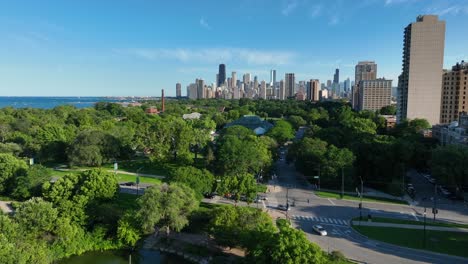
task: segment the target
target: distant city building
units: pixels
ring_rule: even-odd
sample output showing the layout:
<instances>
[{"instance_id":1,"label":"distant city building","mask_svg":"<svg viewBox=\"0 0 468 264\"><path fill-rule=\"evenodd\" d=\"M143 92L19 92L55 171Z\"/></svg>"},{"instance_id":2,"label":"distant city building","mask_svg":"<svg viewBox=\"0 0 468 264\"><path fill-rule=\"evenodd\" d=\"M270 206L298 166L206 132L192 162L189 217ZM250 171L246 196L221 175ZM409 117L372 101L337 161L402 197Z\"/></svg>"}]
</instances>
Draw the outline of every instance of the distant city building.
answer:
<instances>
[{"instance_id":1,"label":"distant city building","mask_svg":"<svg viewBox=\"0 0 468 264\"><path fill-rule=\"evenodd\" d=\"M270 73L270 86L274 87L273 86L275 85L276 81L276 70L271 70Z\"/></svg>"},{"instance_id":2,"label":"distant city building","mask_svg":"<svg viewBox=\"0 0 468 264\"><path fill-rule=\"evenodd\" d=\"M187 88L187 94L190 100L191 99L198 99L198 85L197 83L194 83L190 84Z\"/></svg>"},{"instance_id":3,"label":"distant city building","mask_svg":"<svg viewBox=\"0 0 468 264\"><path fill-rule=\"evenodd\" d=\"M284 80L281 80L279 86L279 92L278 99L280 100L284 100L285 98L285 84Z\"/></svg>"},{"instance_id":4,"label":"distant city building","mask_svg":"<svg viewBox=\"0 0 468 264\"><path fill-rule=\"evenodd\" d=\"M251 74L249 73L247 73L243 75L243 81L244 85L249 85L251 81Z\"/></svg>"},{"instance_id":5,"label":"distant city building","mask_svg":"<svg viewBox=\"0 0 468 264\"><path fill-rule=\"evenodd\" d=\"M180 98L182 96L181 89L181 85L180 83L176 83L176 97Z\"/></svg>"},{"instance_id":6,"label":"distant city building","mask_svg":"<svg viewBox=\"0 0 468 264\"><path fill-rule=\"evenodd\" d=\"M259 94L259 98L264 99L266 99L266 83L263 79L261 82Z\"/></svg>"},{"instance_id":7,"label":"distant city building","mask_svg":"<svg viewBox=\"0 0 468 264\"><path fill-rule=\"evenodd\" d=\"M294 73L286 73L285 76L285 93L286 97L294 97L295 93L295 77Z\"/></svg>"},{"instance_id":8,"label":"distant city building","mask_svg":"<svg viewBox=\"0 0 468 264\"><path fill-rule=\"evenodd\" d=\"M231 77L232 75L231 80L231 87L236 87L237 85L237 73L234 71L233 70Z\"/></svg>"},{"instance_id":9,"label":"distant city building","mask_svg":"<svg viewBox=\"0 0 468 264\"><path fill-rule=\"evenodd\" d=\"M225 83L226 79L226 69L225 64L220 64L219 66L218 77L218 81L217 86L220 87Z\"/></svg>"},{"instance_id":10,"label":"distant city building","mask_svg":"<svg viewBox=\"0 0 468 264\"><path fill-rule=\"evenodd\" d=\"M431 124L437 124L440 120L442 80L445 33L445 21L438 20L438 16L434 15L425 15L423 16L418 16L416 22L410 24L406 27L404 32L403 55L403 67L401 75L399 77L398 88L397 111L397 122L401 122L406 119L424 118Z\"/></svg>"},{"instance_id":11,"label":"distant city building","mask_svg":"<svg viewBox=\"0 0 468 264\"><path fill-rule=\"evenodd\" d=\"M344 92L349 93L351 90L351 83L350 78L348 78L344 81L343 85L344 83Z\"/></svg>"},{"instance_id":12,"label":"distant city building","mask_svg":"<svg viewBox=\"0 0 468 264\"><path fill-rule=\"evenodd\" d=\"M326 88L327 86L327 88L331 88L332 84L331 80L327 80Z\"/></svg>"},{"instance_id":13,"label":"distant city building","mask_svg":"<svg viewBox=\"0 0 468 264\"><path fill-rule=\"evenodd\" d=\"M333 83L338 84L339 82L339 69L336 69L335 72L333 80Z\"/></svg>"},{"instance_id":14,"label":"distant city building","mask_svg":"<svg viewBox=\"0 0 468 264\"><path fill-rule=\"evenodd\" d=\"M321 89L319 93L320 101L322 101L328 99L329 96L328 91L327 89L322 89L322 91Z\"/></svg>"},{"instance_id":15,"label":"distant city building","mask_svg":"<svg viewBox=\"0 0 468 264\"><path fill-rule=\"evenodd\" d=\"M375 80L377 75L377 64L373 61L360 61L355 67L355 83L352 88L352 105L353 109L359 109L359 97L360 99L359 92L359 85L360 81L365 80Z\"/></svg>"},{"instance_id":16,"label":"distant city building","mask_svg":"<svg viewBox=\"0 0 468 264\"><path fill-rule=\"evenodd\" d=\"M310 101L319 101L319 93L321 89L320 88L320 81L317 79L312 79L308 82L307 87L307 100Z\"/></svg>"},{"instance_id":17,"label":"distant city building","mask_svg":"<svg viewBox=\"0 0 468 264\"><path fill-rule=\"evenodd\" d=\"M370 110L374 111L379 110L383 107L391 104L391 96L392 80L380 79L376 79L374 80L361 80L359 83L359 103L358 110Z\"/></svg>"},{"instance_id":18,"label":"distant city building","mask_svg":"<svg viewBox=\"0 0 468 264\"><path fill-rule=\"evenodd\" d=\"M468 101L466 93L467 92L468 72L468 63L463 61L460 62L453 66L451 71L447 71L443 74L442 87L442 99L440 119L440 124L446 124L459 119L459 113L468 111Z\"/></svg>"},{"instance_id":19,"label":"distant city building","mask_svg":"<svg viewBox=\"0 0 468 264\"><path fill-rule=\"evenodd\" d=\"M462 112L459 117L459 121L454 121L447 125L440 124L432 127L432 136L440 141L441 145L445 145L452 144L464 146L468 147L468 115L466 112Z\"/></svg>"},{"instance_id":20,"label":"distant city building","mask_svg":"<svg viewBox=\"0 0 468 264\"><path fill-rule=\"evenodd\" d=\"M197 99L201 99L205 98L205 89L204 91L205 87L204 80L202 79L198 79L196 80L197 86Z\"/></svg>"}]
</instances>

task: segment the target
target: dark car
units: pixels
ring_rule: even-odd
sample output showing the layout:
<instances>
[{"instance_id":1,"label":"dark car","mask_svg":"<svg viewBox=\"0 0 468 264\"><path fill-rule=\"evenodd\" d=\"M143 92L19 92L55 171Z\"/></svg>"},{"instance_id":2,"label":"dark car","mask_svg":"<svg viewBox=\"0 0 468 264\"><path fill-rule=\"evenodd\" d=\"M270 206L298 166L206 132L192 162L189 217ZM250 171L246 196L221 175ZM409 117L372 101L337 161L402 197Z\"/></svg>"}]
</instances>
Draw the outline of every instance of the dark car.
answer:
<instances>
[{"instance_id":1,"label":"dark car","mask_svg":"<svg viewBox=\"0 0 468 264\"><path fill-rule=\"evenodd\" d=\"M129 186L134 186L137 184L134 182L127 182L122 185Z\"/></svg>"},{"instance_id":2,"label":"dark car","mask_svg":"<svg viewBox=\"0 0 468 264\"><path fill-rule=\"evenodd\" d=\"M207 198L212 199L218 194L215 192L211 192L213 193L208 193L204 194L204 197Z\"/></svg>"}]
</instances>

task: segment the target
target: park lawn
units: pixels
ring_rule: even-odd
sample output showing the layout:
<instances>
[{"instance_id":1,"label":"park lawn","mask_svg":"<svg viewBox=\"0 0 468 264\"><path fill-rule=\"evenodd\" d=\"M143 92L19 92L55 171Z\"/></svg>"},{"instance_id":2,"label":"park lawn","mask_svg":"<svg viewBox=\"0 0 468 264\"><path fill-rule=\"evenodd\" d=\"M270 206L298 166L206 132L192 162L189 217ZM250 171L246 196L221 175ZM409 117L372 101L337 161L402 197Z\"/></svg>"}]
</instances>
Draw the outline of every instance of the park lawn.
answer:
<instances>
[{"instance_id":1,"label":"park lawn","mask_svg":"<svg viewBox=\"0 0 468 264\"><path fill-rule=\"evenodd\" d=\"M406 201L394 199L378 197L374 197L364 196L362 200L366 202L379 202L386 203L399 204L403 204L407 205L408 204ZM325 198L330 198L341 199L341 197L340 193L336 192L320 191L315 191L315 194L320 197ZM346 200L353 200L360 201L359 197L347 194L344 194L343 199Z\"/></svg>"},{"instance_id":2,"label":"park lawn","mask_svg":"<svg viewBox=\"0 0 468 264\"><path fill-rule=\"evenodd\" d=\"M170 163L163 164L155 163L147 159L140 159L142 160L122 161L118 161L118 169L124 171L133 172L137 172L145 174L151 174L156 175L165 176L169 175L170 170L178 166ZM112 163L103 165L104 168L110 169L114 169L114 164Z\"/></svg>"},{"instance_id":3,"label":"park lawn","mask_svg":"<svg viewBox=\"0 0 468 264\"><path fill-rule=\"evenodd\" d=\"M426 244L424 247L424 230L414 229L408 229L385 227L357 226L352 227L365 236L373 239L401 246L432 251L447 254L468 257L468 252L467 248L468 242L468 237L467 233L426 230Z\"/></svg>"},{"instance_id":4,"label":"park lawn","mask_svg":"<svg viewBox=\"0 0 468 264\"><path fill-rule=\"evenodd\" d=\"M390 218L378 217L372 217L372 221L374 222L385 223L404 224L415 225L424 225L424 221L419 221L403 219ZM426 225L429 226L451 227L464 228L468 228L468 224L460 224L456 223L440 222L438 221L434 222L429 216L426 220ZM359 217L357 217L352 220L356 221L359 221ZM363 217L363 221L367 221L367 217Z\"/></svg>"},{"instance_id":5,"label":"park lawn","mask_svg":"<svg viewBox=\"0 0 468 264\"><path fill-rule=\"evenodd\" d=\"M132 175L117 173L117 181L120 182L136 182L136 176ZM161 180L158 178L142 176L140 176L140 183L153 184L160 184ZM53 170L51 174L52 177L62 177L65 176L63 175L80 173L82 171L67 171Z\"/></svg>"}]
</instances>

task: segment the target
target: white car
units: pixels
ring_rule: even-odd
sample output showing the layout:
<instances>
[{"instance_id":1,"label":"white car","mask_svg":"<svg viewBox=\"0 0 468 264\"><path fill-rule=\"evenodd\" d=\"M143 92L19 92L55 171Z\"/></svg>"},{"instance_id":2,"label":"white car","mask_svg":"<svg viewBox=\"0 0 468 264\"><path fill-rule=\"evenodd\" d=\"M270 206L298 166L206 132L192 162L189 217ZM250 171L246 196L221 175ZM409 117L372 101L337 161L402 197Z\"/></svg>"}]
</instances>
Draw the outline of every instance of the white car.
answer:
<instances>
[{"instance_id":1,"label":"white car","mask_svg":"<svg viewBox=\"0 0 468 264\"><path fill-rule=\"evenodd\" d=\"M327 235L327 231L320 225L313 225L313 230L322 236L326 236Z\"/></svg>"}]
</instances>

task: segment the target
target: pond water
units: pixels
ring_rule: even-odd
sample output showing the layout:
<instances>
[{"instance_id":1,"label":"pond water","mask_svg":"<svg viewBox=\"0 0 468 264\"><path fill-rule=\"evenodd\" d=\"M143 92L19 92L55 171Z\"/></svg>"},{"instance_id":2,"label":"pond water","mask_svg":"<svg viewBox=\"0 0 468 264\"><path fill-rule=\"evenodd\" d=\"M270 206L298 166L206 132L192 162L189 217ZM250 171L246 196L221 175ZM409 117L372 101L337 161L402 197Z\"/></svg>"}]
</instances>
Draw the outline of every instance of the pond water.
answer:
<instances>
[{"instance_id":1,"label":"pond water","mask_svg":"<svg viewBox=\"0 0 468 264\"><path fill-rule=\"evenodd\" d=\"M186 264L191 263L180 257L159 252L159 251L140 249L140 250L131 252L129 251L114 251L92 252L88 252L83 254L79 256L75 256L59 261L58 264L130 264L130 254L131 256L131 264Z\"/></svg>"}]
</instances>

